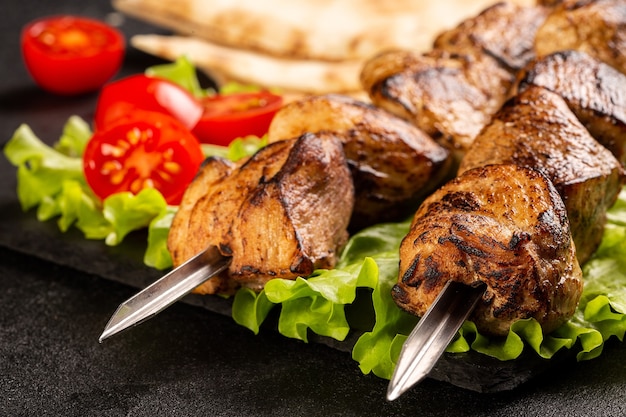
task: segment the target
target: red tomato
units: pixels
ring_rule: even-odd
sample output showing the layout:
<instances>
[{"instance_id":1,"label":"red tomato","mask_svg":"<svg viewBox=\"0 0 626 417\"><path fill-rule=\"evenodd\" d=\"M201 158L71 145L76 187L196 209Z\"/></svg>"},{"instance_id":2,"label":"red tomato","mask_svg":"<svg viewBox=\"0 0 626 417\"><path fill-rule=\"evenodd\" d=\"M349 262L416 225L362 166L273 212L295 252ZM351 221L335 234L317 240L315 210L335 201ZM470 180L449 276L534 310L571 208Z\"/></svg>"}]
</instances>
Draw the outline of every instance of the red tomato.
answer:
<instances>
[{"instance_id":1,"label":"red tomato","mask_svg":"<svg viewBox=\"0 0 626 417\"><path fill-rule=\"evenodd\" d=\"M192 131L201 142L227 146L233 139L250 135L262 136L266 133L275 114L282 105L282 97L266 91L260 92L227 94L208 97L203 100L204 112L201 118Z\"/></svg>"},{"instance_id":2,"label":"red tomato","mask_svg":"<svg viewBox=\"0 0 626 417\"><path fill-rule=\"evenodd\" d=\"M87 144L83 157L84 172L87 182L95 194L102 199L116 192L129 191L135 194L145 188L155 188L161 192L168 203L174 205L179 204L185 190L196 174L204 158L199 142L186 128L170 116L158 112L136 111L107 128L96 132Z\"/></svg>"},{"instance_id":3,"label":"red tomato","mask_svg":"<svg viewBox=\"0 0 626 417\"><path fill-rule=\"evenodd\" d=\"M96 108L95 117L95 124L97 129L104 128L135 109L149 110L171 115L189 129L193 128L201 117L203 110L201 103L186 90L177 84L157 77L149 77L143 74L137 74L107 84L101 91Z\"/></svg>"},{"instance_id":4,"label":"red tomato","mask_svg":"<svg viewBox=\"0 0 626 417\"><path fill-rule=\"evenodd\" d=\"M21 35L22 53L26 67L36 83L49 92L64 95L80 94L96 90L116 74L121 66L125 50L125 43L123 35L115 29L99 21L73 16L54 16L34 21L25 26Z\"/></svg>"}]
</instances>

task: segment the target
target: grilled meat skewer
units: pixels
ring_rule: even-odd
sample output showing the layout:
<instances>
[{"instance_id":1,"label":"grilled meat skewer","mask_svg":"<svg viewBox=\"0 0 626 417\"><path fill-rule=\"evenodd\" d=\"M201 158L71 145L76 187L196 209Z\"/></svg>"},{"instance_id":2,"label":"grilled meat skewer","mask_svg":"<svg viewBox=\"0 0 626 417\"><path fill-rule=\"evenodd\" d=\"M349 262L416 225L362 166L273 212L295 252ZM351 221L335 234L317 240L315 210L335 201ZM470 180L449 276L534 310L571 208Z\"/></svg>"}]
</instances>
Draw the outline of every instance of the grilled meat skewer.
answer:
<instances>
[{"instance_id":1,"label":"grilled meat skewer","mask_svg":"<svg viewBox=\"0 0 626 417\"><path fill-rule=\"evenodd\" d=\"M612 153L596 141L578 120L560 96L540 87L530 86L507 102L478 136L460 165L459 173L484 165L509 163L531 167L541 172L552 181L565 203L579 262L584 263L595 251L602 238L607 210L616 200L625 179L623 167Z\"/></svg>"},{"instance_id":2,"label":"grilled meat skewer","mask_svg":"<svg viewBox=\"0 0 626 417\"><path fill-rule=\"evenodd\" d=\"M472 286L483 282L486 286L485 293L470 317L482 334L505 335L515 320L533 317L540 323L545 332L550 332L568 320L574 313L582 291L582 273L577 260L564 204L551 181L537 171L517 165L490 165L469 170L447 183L425 200L416 213L409 232L401 243L399 281L392 289L392 296L399 306L412 314L423 316L448 280L457 281Z\"/></svg>"},{"instance_id":3,"label":"grilled meat skewer","mask_svg":"<svg viewBox=\"0 0 626 417\"><path fill-rule=\"evenodd\" d=\"M518 95L506 103L480 131L462 160L457 181L464 182L467 174L499 164L514 164L521 167L529 167L541 173L561 196L567 213L567 233L572 235L571 253L578 257L572 260L561 254L560 264L575 264L574 269L592 255L601 239L607 210L614 202L624 182L624 171L619 160L591 136L585 125L619 157L624 153L621 149L621 121L623 83L619 74L607 66L579 52L564 52L534 60L519 77ZM398 284L394 288L394 298L401 307L418 315L423 315L448 279L457 280L463 271L468 275L488 269L474 261L458 260L449 255L456 262L454 268L440 267L443 257L433 260L435 242L443 247L449 241L444 237L430 238L426 226L415 226L422 223L420 215L432 201L432 213L438 203L443 207L442 212L447 213L449 205L456 205L449 217L459 220L463 216L456 211L473 211L472 199L454 191L440 196L443 201L438 202L434 195L421 206L407 237L413 244L401 247L401 270ZM545 309L562 320L539 320L546 333L557 327L573 314L583 285L580 281L580 289L570 288L571 311L559 310L563 305L558 303ZM455 235L458 250L482 258L497 258L498 250L486 247L490 235L486 233L471 244ZM510 326L509 316L499 317L475 313L474 321L488 320L478 325L483 333L505 334ZM492 271L492 275L511 278L513 271L505 267ZM550 36L545 28L555 24L546 20L544 31L536 36ZM561 4L554 8L557 12L568 7ZM600 82L588 75L602 75ZM520 197L512 192L507 198L514 199ZM429 290L437 285L441 286L430 295ZM430 213L424 225L435 218ZM545 86L563 97L537 86ZM524 280L518 280L516 285L525 286ZM572 110L584 122L585 126L577 119ZM615 42L604 49L614 48ZM486 182L491 177L484 174ZM481 248L475 242L486 245ZM446 230L453 233L452 226ZM581 41L578 48L584 49ZM448 184L441 188L447 190Z\"/></svg>"},{"instance_id":4,"label":"grilled meat skewer","mask_svg":"<svg viewBox=\"0 0 626 417\"><path fill-rule=\"evenodd\" d=\"M610 66L583 52L570 50L554 53L532 61L520 72L516 90L522 91L536 85L555 92L565 99L569 107L590 132L592 136L613 153L622 164L626 166L626 76Z\"/></svg>"},{"instance_id":5,"label":"grilled meat skewer","mask_svg":"<svg viewBox=\"0 0 626 417\"><path fill-rule=\"evenodd\" d=\"M293 278L310 275L316 268L333 268L339 253L348 238L347 228L354 204L354 187L340 140L327 133L303 135L299 137L270 144L245 161L234 164L219 158L210 158L186 192L170 229L168 245L175 267L211 245L217 246L222 255L233 257L228 270L219 276L207 281L194 291L201 293L230 293L240 285L259 291L269 279L276 278Z\"/></svg>"},{"instance_id":6,"label":"grilled meat skewer","mask_svg":"<svg viewBox=\"0 0 626 417\"><path fill-rule=\"evenodd\" d=\"M355 185L355 205L350 229L355 230L380 222L404 220L414 213L420 201L452 174L449 152L413 125L383 110L349 97L339 95L310 96L285 105L275 116L269 128L268 141L272 142L298 136L307 132L330 132L342 141Z\"/></svg>"},{"instance_id":7,"label":"grilled meat skewer","mask_svg":"<svg viewBox=\"0 0 626 417\"><path fill-rule=\"evenodd\" d=\"M506 99L507 95L515 80L516 72L534 57L533 52L535 33L547 15L548 8L538 7L522 7L507 3L498 3L453 29L440 35L435 42L433 50L424 54L408 51L391 51L379 55L366 62L361 73L361 82L374 104L408 120L454 152L454 158L458 162L482 127L486 124Z\"/></svg>"}]
</instances>

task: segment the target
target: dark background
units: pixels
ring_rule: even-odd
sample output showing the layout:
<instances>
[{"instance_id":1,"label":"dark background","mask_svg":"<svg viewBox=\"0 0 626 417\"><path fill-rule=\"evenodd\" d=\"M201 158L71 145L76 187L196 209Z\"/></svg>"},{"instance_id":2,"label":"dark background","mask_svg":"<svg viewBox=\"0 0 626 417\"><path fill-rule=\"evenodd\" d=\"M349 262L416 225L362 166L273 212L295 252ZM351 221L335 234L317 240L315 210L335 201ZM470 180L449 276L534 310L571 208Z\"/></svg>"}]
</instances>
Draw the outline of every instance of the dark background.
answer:
<instances>
[{"instance_id":1,"label":"dark background","mask_svg":"<svg viewBox=\"0 0 626 417\"><path fill-rule=\"evenodd\" d=\"M180 302L143 325L99 344L98 337L118 304L135 293L136 288L123 282L141 286L160 275L141 266L140 253L133 251L133 239L141 240L142 236L130 236L128 245L114 248L82 239L78 232L61 233L54 222L37 223L34 212L22 213L15 195L15 169L1 156L0 169L3 178L0 192L0 416L297 416L310 415L357 416L417 415L434 416L626 416L626 347L620 343L609 343L601 357L585 363L567 361L514 390L495 394L481 394L429 379L393 403L384 401L387 382L371 375L362 375L349 354L320 344L306 344L284 338L268 328L256 336L234 323L230 317ZM39 137L51 142L57 139L66 119L75 113L89 120L94 109L95 95L61 99L40 91L31 81L22 64L19 51L19 31L24 24L38 16L69 13L105 19L115 16L108 1L44 1L4 2L0 18L0 146L6 142L20 123L28 123ZM158 60L129 48L124 68L119 76L141 71ZM163 31L126 17L119 28L128 35Z\"/></svg>"}]
</instances>

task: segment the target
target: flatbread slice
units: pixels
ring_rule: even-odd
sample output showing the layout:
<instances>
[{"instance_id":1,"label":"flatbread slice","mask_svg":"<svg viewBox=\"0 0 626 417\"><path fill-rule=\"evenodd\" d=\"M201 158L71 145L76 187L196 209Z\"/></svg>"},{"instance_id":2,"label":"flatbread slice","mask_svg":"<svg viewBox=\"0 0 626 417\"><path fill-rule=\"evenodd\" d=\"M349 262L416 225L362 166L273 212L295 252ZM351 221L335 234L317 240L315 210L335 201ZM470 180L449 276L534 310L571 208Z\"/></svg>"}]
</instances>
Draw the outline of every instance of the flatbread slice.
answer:
<instances>
[{"instance_id":1,"label":"flatbread slice","mask_svg":"<svg viewBox=\"0 0 626 417\"><path fill-rule=\"evenodd\" d=\"M362 91L359 79L359 74L363 64L362 60L331 62L308 60L283 59L244 50L225 47L197 38L180 36L146 35L137 35L131 38L131 44L138 49L150 54L169 60L174 60L184 55L198 68L205 72L220 85L227 81L235 81L267 88L277 88L285 92L319 94L330 92L352 93Z\"/></svg>"},{"instance_id":2,"label":"flatbread slice","mask_svg":"<svg viewBox=\"0 0 626 417\"><path fill-rule=\"evenodd\" d=\"M254 51L283 58L340 61L367 58L382 50L399 48L417 50L428 50L436 33L457 24L462 20L477 13L492 4L495 0L452 0L438 1L412 0L228 0L113 0L113 6L126 14L171 30L176 33L204 39L219 45ZM531 4L533 0L511 0L517 3Z\"/></svg>"}]
</instances>

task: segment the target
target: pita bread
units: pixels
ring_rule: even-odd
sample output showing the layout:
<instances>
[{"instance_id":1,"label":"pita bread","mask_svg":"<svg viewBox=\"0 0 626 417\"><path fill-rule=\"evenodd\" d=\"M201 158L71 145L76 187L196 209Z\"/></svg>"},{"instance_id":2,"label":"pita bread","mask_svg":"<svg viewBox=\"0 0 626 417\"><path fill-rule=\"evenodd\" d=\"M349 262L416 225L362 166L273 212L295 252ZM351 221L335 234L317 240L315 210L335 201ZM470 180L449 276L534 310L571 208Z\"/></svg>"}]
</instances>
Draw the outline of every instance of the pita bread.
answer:
<instances>
[{"instance_id":1,"label":"pita bread","mask_svg":"<svg viewBox=\"0 0 626 417\"><path fill-rule=\"evenodd\" d=\"M178 33L204 39L218 45L253 51L283 58L337 61L367 58L385 49L428 50L436 33L478 13L495 1L491 0L441 0L437 1L415 0L186 0L113 0L114 7L127 14L166 28ZM532 0L515 0L516 3L530 3Z\"/></svg>"},{"instance_id":2,"label":"pita bread","mask_svg":"<svg viewBox=\"0 0 626 417\"><path fill-rule=\"evenodd\" d=\"M191 62L214 79L218 85L231 80L267 88L279 88L286 94L310 94L343 93L368 101L359 80L360 72L366 60L385 50L398 49L423 52L431 49L436 35L479 13L494 2L491 0L442 0L435 2L420 0L212 0L113 0L114 7L127 14L174 31L174 36L140 35L131 38L131 45L143 51L172 61L185 54ZM531 5L535 0L511 0L518 4Z\"/></svg>"},{"instance_id":3,"label":"pita bread","mask_svg":"<svg viewBox=\"0 0 626 417\"><path fill-rule=\"evenodd\" d=\"M361 90L359 76L364 60L355 60L335 62L327 62L312 60L283 59L244 50L225 47L193 37L149 35L136 35L131 40L131 45L143 51L170 60L175 60L183 54L198 68L204 71L219 85L229 81L235 81L267 88L278 88L284 92L318 94L333 92L349 93Z\"/></svg>"}]
</instances>

